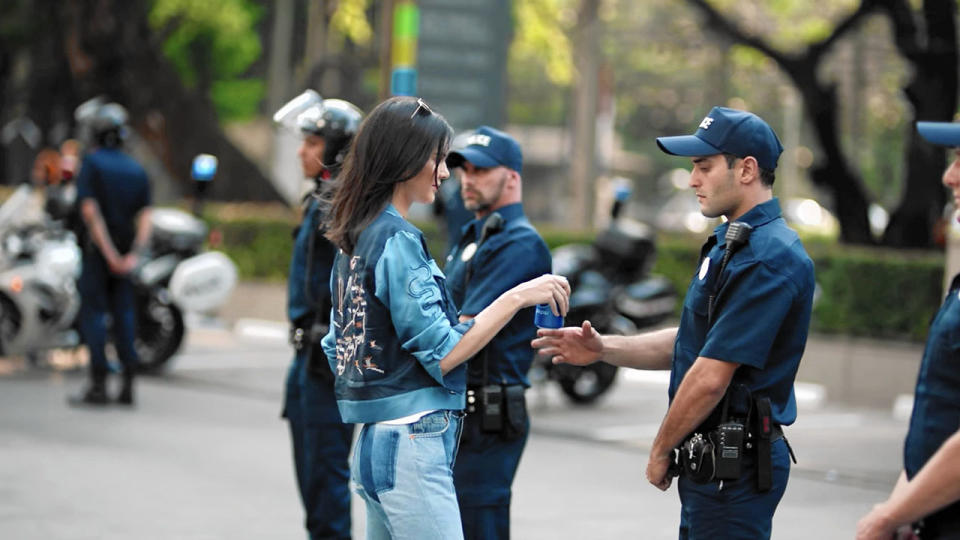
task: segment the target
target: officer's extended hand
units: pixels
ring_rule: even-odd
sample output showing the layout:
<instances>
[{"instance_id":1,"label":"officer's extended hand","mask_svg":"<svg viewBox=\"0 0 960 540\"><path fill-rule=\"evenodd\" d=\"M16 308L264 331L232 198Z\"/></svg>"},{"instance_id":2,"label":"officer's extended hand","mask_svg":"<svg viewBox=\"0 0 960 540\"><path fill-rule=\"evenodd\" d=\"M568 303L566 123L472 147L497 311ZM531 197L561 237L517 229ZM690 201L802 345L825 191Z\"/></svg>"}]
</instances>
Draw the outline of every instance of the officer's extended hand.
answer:
<instances>
[{"instance_id":1,"label":"officer's extended hand","mask_svg":"<svg viewBox=\"0 0 960 540\"><path fill-rule=\"evenodd\" d=\"M666 491L672 484L672 477L669 473L669 468L672 457L670 454L664 456L651 453L648 463L646 472L647 480L653 485L662 491Z\"/></svg>"},{"instance_id":2,"label":"officer's extended hand","mask_svg":"<svg viewBox=\"0 0 960 540\"><path fill-rule=\"evenodd\" d=\"M568 327L557 329L538 329L539 337L531 342L532 347L540 353L551 357L554 364L565 363L584 366L595 362L601 358L603 347L600 335L591 325L590 321L584 321L581 327Z\"/></svg>"},{"instance_id":3,"label":"officer's extended hand","mask_svg":"<svg viewBox=\"0 0 960 540\"><path fill-rule=\"evenodd\" d=\"M569 298L571 291L568 281L562 275L546 274L537 278L521 283L507 292L519 296L524 307L533 306L539 304L549 304L553 313L557 315L566 316L569 306Z\"/></svg>"},{"instance_id":4,"label":"officer's extended hand","mask_svg":"<svg viewBox=\"0 0 960 540\"><path fill-rule=\"evenodd\" d=\"M892 539L901 540L912 540L918 538L913 534L912 527L908 526L899 527L888 518L885 504L881 503L874 506L873 510L865 516L858 522L856 540L888 540Z\"/></svg>"}]
</instances>

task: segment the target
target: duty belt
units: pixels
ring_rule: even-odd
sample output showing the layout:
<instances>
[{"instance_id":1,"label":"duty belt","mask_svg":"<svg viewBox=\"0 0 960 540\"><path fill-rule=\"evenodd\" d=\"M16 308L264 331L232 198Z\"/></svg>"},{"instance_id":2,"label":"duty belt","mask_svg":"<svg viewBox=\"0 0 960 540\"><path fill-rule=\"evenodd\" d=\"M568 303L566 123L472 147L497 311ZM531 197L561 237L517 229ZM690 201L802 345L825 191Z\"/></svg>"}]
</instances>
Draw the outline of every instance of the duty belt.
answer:
<instances>
[{"instance_id":1,"label":"duty belt","mask_svg":"<svg viewBox=\"0 0 960 540\"><path fill-rule=\"evenodd\" d=\"M467 386L466 397L466 413L476 413L482 408L483 404L482 399L484 386L499 386L506 392L508 388L518 387L523 388L523 385L500 385L496 384L488 385L473 385L471 384ZM518 391L522 394L523 390Z\"/></svg>"}]
</instances>

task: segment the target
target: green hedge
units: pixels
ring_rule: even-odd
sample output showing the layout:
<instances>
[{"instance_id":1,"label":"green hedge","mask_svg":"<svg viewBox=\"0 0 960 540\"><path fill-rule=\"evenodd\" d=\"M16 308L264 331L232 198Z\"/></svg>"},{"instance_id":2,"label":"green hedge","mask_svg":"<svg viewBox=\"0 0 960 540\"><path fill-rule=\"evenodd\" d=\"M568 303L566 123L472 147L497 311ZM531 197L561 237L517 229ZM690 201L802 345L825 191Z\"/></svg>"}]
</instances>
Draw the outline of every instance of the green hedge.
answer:
<instances>
[{"instance_id":1,"label":"green hedge","mask_svg":"<svg viewBox=\"0 0 960 540\"><path fill-rule=\"evenodd\" d=\"M887 338L923 340L929 323L942 300L943 258L942 253L860 248L852 248L810 238L805 244L815 263L819 290L811 328L818 332ZM241 279L284 280L287 274L293 242L292 232L297 220L296 213L284 208L267 211L227 210L220 208L207 212L207 221L223 236L220 248L237 263ZM685 292L697 263L702 238L664 236L659 239L654 272L669 278L681 295ZM594 234L540 226L541 234L551 248L567 243L590 241ZM439 228L434 222L419 222L418 226L424 231L432 255L442 263L445 243Z\"/></svg>"},{"instance_id":2,"label":"green hedge","mask_svg":"<svg viewBox=\"0 0 960 540\"><path fill-rule=\"evenodd\" d=\"M236 221L232 222L213 224L222 234L222 245L219 249L223 250L237 265L241 279L285 280L288 274L293 244L293 229L296 223L276 222Z\"/></svg>"},{"instance_id":3,"label":"green hedge","mask_svg":"<svg viewBox=\"0 0 960 540\"><path fill-rule=\"evenodd\" d=\"M267 204L259 203L211 203L204 208L204 220L211 229L211 237L220 236L213 248L223 251L237 264L240 280L264 280L281 281L287 278L293 245L293 232L298 222L298 213L289 207L278 203Z\"/></svg>"},{"instance_id":4,"label":"green hedge","mask_svg":"<svg viewBox=\"0 0 960 540\"><path fill-rule=\"evenodd\" d=\"M848 249L836 249L813 255L820 292L814 311L812 326L817 331L876 337L905 338L921 341L926 337L928 325L942 301L942 291L944 259L940 253L906 254L902 250Z\"/></svg>"}]
</instances>

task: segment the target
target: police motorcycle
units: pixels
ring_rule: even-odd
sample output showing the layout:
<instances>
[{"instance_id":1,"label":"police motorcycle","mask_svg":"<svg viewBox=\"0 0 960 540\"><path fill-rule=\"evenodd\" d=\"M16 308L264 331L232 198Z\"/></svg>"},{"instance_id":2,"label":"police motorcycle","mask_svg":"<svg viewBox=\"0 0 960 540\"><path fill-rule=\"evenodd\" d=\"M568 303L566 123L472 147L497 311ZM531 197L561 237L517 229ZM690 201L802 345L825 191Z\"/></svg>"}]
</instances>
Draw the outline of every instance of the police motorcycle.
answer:
<instances>
[{"instance_id":1,"label":"police motorcycle","mask_svg":"<svg viewBox=\"0 0 960 540\"><path fill-rule=\"evenodd\" d=\"M168 208L154 208L151 212L151 233L148 245L139 254L137 267L130 273L135 289L136 333L134 344L139 358L141 371L145 373L160 373L181 346L186 333L184 318L186 312L209 312L221 306L229 297L237 281L237 268L225 254L213 251L204 252L203 245L209 231L200 219L184 211ZM127 113L120 105L108 102L104 96L97 96L79 105L74 114L80 139L89 141L94 133L106 125L119 128L121 138L127 136ZM214 155L200 154L192 162L191 175L195 183L194 214L199 216L202 209L203 197L217 170L218 160Z\"/></svg>"},{"instance_id":2,"label":"police motorcycle","mask_svg":"<svg viewBox=\"0 0 960 540\"><path fill-rule=\"evenodd\" d=\"M17 218L24 213L32 197L30 188L24 184L0 208L0 355L35 355L46 350L75 347L80 343L76 325L81 299L75 284L82 268L82 253L75 234L64 226L64 219L75 203L71 200L47 201L45 214L25 225L16 225ZM159 208L152 211L152 230L150 242L132 276L136 292L137 330L135 344L144 373L161 372L182 344L186 332L184 312L208 312L221 306L229 297L237 281L237 268L225 254L202 250L208 229L202 221L187 213L176 209ZM217 166L211 156L200 155L195 161L194 176L200 182L211 179Z\"/></svg>"},{"instance_id":3,"label":"police motorcycle","mask_svg":"<svg viewBox=\"0 0 960 540\"><path fill-rule=\"evenodd\" d=\"M565 326L579 326L587 319L600 334L628 335L656 326L674 314L677 296L672 284L666 278L649 274L655 255L655 231L645 224L619 217L631 191L626 185L616 187L609 228L600 232L592 244L574 244L559 246L552 251L553 273L566 276L572 289ZM542 372L542 377L556 381L569 399L576 404L590 404L611 388L616 379L618 367L604 362L597 362L583 367L566 364L554 365L548 357L537 354L534 363L535 370Z\"/></svg>"},{"instance_id":4,"label":"police motorcycle","mask_svg":"<svg viewBox=\"0 0 960 540\"><path fill-rule=\"evenodd\" d=\"M34 356L39 350L77 346L80 337L73 327L80 305L80 298L76 288L76 281L81 271L81 253L74 234L58 222L42 214L27 222L17 222L28 210L33 194L30 186L22 185L0 206L0 356L19 355Z\"/></svg>"},{"instance_id":5,"label":"police motorcycle","mask_svg":"<svg viewBox=\"0 0 960 540\"><path fill-rule=\"evenodd\" d=\"M151 234L148 246L132 276L136 291L137 329L135 344L142 372L155 373L162 371L181 345L186 333L184 312L204 313L216 310L227 301L237 283L237 270L235 264L221 251L204 251L203 246L209 232L205 223L197 217L181 210L170 208L154 208L151 217ZM199 214L202 195L217 170L217 158L208 154L200 154L194 159L192 173L197 189L194 212Z\"/></svg>"}]
</instances>

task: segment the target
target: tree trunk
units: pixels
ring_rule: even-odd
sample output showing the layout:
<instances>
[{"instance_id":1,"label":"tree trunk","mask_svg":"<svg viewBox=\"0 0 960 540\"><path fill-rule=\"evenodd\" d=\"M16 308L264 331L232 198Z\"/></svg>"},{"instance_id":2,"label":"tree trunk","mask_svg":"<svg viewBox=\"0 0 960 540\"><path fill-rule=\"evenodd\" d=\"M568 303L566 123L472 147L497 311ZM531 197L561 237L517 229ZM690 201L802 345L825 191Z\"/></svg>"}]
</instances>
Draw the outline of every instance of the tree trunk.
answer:
<instances>
[{"instance_id":1,"label":"tree trunk","mask_svg":"<svg viewBox=\"0 0 960 540\"><path fill-rule=\"evenodd\" d=\"M281 200L277 192L256 166L228 141L219 127L214 109L206 93L185 89L172 66L162 55L161 44L146 22L150 3L143 0L72 0L67 4L53 0L37 0L31 5L38 21L53 18L35 38L31 66L34 71L30 86L27 116L41 120L37 123L46 131L61 117L72 124L72 111L83 100L102 94L127 107L132 125L164 163L175 180L180 196L194 193L189 173L193 156L202 152L216 154L220 161L218 177L208 192L208 197L225 200ZM76 36L74 42L63 36Z\"/></svg>"},{"instance_id":2,"label":"tree trunk","mask_svg":"<svg viewBox=\"0 0 960 540\"><path fill-rule=\"evenodd\" d=\"M836 41L857 24L859 20L875 8L875 2L864 0L859 8L839 23L833 33L822 41L810 45L800 54L788 55L774 49L766 42L745 32L723 16L705 0L686 0L693 6L701 11L706 17L710 28L735 42L755 48L775 61L794 83L802 97L805 116L810 120L823 157L811 173L812 182L833 194L834 209L840 222L842 241L849 243L870 244L875 243L869 227L867 199L860 178L849 165L842 152L839 140L839 108L835 86L820 82L815 73L825 53Z\"/></svg>"},{"instance_id":3,"label":"tree trunk","mask_svg":"<svg viewBox=\"0 0 960 540\"><path fill-rule=\"evenodd\" d=\"M904 91L914 110L914 120L951 121L957 108L958 76L958 51L956 21L956 3L952 0L926 0L923 8L926 38L921 38L919 29L912 23L913 13L905 3L893 1L886 6L893 20L898 49L911 62L915 73ZM900 247L930 247L933 242L933 230L946 202L946 195L940 184L941 173L945 165L943 151L929 144L918 135L912 121L908 128L909 138L906 151L905 188L900 204L893 214L883 237L883 244Z\"/></svg>"},{"instance_id":4,"label":"tree trunk","mask_svg":"<svg viewBox=\"0 0 960 540\"><path fill-rule=\"evenodd\" d=\"M875 243L869 227L867 202L861 180L852 170L842 152L839 137L839 107L835 87L817 82L815 73L816 63L809 61L798 61L786 70L801 93L805 113L812 126L822 152L823 157L810 173L814 184L829 191L834 197L834 209L840 223L842 241L847 243L864 244Z\"/></svg>"},{"instance_id":5,"label":"tree trunk","mask_svg":"<svg viewBox=\"0 0 960 540\"><path fill-rule=\"evenodd\" d=\"M599 7L599 0L581 0L578 9L578 25L574 36L575 49L574 53L577 75L577 81L574 91L574 110L570 172L570 188L571 202L569 216L569 223L580 228L591 228L593 224L593 215L596 180L596 127L599 63L598 59Z\"/></svg>"}]
</instances>

